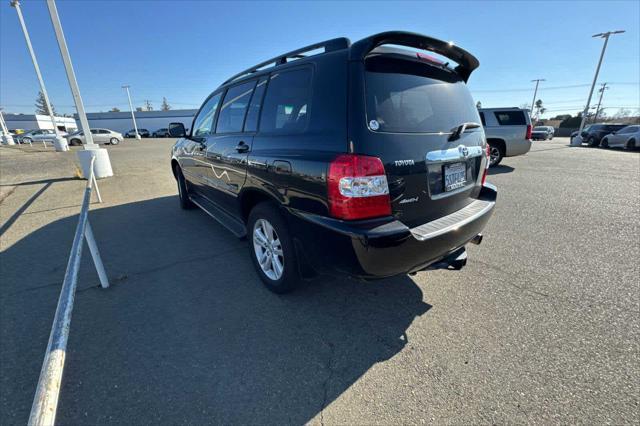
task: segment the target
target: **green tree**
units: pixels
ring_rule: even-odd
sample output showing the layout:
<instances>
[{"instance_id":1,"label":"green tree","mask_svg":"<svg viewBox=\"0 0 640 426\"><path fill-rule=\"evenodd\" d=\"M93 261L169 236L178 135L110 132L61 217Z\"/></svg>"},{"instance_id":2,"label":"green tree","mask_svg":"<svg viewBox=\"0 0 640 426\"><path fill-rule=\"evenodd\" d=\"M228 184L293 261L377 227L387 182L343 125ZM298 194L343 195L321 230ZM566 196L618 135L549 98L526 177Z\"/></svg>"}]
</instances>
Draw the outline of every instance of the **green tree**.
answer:
<instances>
[{"instance_id":1,"label":"green tree","mask_svg":"<svg viewBox=\"0 0 640 426\"><path fill-rule=\"evenodd\" d=\"M122 110L118 109L120 108L114 107L109 111L112 112L119 112Z\"/></svg>"},{"instance_id":2,"label":"green tree","mask_svg":"<svg viewBox=\"0 0 640 426\"><path fill-rule=\"evenodd\" d=\"M477 109L481 109L482 107L481 101L477 101L476 106Z\"/></svg>"},{"instance_id":3,"label":"green tree","mask_svg":"<svg viewBox=\"0 0 640 426\"><path fill-rule=\"evenodd\" d=\"M164 111L168 111L172 108L171 107L168 103L166 97L163 97L163 100L161 106L161 110Z\"/></svg>"},{"instance_id":4,"label":"green tree","mask_svg":"<svg viewBox=\"0 0 640 426\"><path fill-rule=\"evenodd\" d=\"M539 99L535 102L534 106L536 110L536 114L535 115L537 119L538 117L546 112L546 108L543 105L543 101L540 99Z\"/></svg>"},{"instance_id":5,"label":"green tree","mask_svg":"<svg viewBox=\"0 0 640 426\"><path fill-rule=\"evenodd\" d=\"M559 125L559 127L563 128L567 128L576 129L580 126L582 118L582 113L578 113L575 117L569 116L570 117L564 119Z\"/></svg>"},{"instance_id":6,"label":"green tree","mask_svg":"<svg viewBox=\"0 0 640 426\"><path fill-rule=\"evenodd\" d=\"M51 115L47 106L44 95L40 90L36 99L35 108L36 106L36 114L43 115ZM54 116L58 114L57 113L52 103L51 106L52 112Z\"/></svg>"}]
</instances>

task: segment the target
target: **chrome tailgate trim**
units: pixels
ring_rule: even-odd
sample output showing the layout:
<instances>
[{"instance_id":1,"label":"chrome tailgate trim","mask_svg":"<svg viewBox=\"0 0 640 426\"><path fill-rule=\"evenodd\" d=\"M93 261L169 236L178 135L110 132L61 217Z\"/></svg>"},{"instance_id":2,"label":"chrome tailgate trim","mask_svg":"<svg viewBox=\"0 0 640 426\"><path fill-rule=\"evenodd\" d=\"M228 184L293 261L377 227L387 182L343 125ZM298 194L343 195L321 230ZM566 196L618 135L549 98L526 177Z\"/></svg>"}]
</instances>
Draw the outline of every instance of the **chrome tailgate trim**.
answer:
<instances>
[{"instance_id":1,"label":"chrome tailgate trim","mask_svg":"<svg viewBox=\"0 0 640 426\"><path fill-rule=\"evenodd\" d=\"M495 201L476 200L462 209L443 217L427 223L418 226L410 230L413 236L417 239L421 241L427 240L449 232L475 220L490 211L495 205Z\"/></svg>"}]
</instances>

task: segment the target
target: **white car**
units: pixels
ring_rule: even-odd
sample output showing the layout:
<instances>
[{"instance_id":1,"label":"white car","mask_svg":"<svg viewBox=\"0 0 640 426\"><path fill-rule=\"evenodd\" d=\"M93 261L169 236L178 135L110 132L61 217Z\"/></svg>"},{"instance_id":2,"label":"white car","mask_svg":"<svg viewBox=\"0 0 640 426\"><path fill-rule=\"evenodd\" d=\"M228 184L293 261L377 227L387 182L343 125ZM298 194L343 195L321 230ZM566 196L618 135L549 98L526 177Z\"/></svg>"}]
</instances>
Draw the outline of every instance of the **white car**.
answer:
<instances>
[{"instance_id":1,"label":"white car","mask_svg":"<svg viewBox=\"0 0 640 426\"><path fill-rule=\"evenodd\" d=\"M49 142L53 143L55 139L56 135L53 130L45 129L41 129L39 130L32 130L28 132L22 134L18 136L20 143L26 144L30 144L34 142ZM60 135L64 137L68 136L66 132L59 131Z\"/></svg>"},{"instance_id":2,"label":"white car","mask_svg":"<svg viewBox=\"0 0 640 426\"><path fill-rule=\"evenodd\" d=\"M92 137L94 144L107 144L116 145L123 141L123 136L121 133L113 131L108 129L99 128L97 129L91 129ZM78 131L67 136L68 141L70 146L79 146L85 143L85 139L83 131Z\"/></svg>"},{"instance_id":3,"label":"white car","mask_svg":"<svg viewBox=\"0 0 640 426\"><path fill-rule=\"evenodd\" d=\"M603 138L601 142L601 147L605 148L612 147L624 147L628 149L632 149L640 147L640 125L630 125L611 133L610 133Z\"/></svg>"}]
</instances>

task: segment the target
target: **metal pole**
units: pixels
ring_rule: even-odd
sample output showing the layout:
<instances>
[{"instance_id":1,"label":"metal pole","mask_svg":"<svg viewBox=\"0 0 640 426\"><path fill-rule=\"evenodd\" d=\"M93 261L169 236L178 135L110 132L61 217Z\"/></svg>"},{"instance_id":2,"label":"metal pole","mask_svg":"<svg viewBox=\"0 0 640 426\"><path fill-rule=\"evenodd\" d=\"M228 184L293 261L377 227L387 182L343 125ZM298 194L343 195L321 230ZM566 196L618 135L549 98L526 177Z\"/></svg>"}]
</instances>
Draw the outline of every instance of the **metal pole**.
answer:
<instances>
[{"instance_id":1,"label":"metal pole","mask_svg":"<svg viewBox=\"0 0 640 426\"><path fill-rule=\"evenodd\" d=\"M15 145L13 138L8 130L2 114L2 110L0 107L0 125L2 132L2 143L8 145Z\"/></svg>"},{"instance_id":2,"label":"metal pole","mask_svg":"<svg viewBox=\"0 0 640 426\"><path fill-rule=\"evenodd\" d=\"M133 108L130 94L129 85L124 85L121 87L126 90L130 107L131 114L133 122L136 140L140 140L141 138L139 134Z\"/></svg>"},{"instance_id":3,"label":"metal pole","mask_svg":"<svg viewBox=\"0 0 640 426\"><path fill-rule=\"evenodd\" d=\"M93 184L95 188L96 193L98 200L99 204L103 202L101 197L97 183L97 181L95 177L95 173L92 173Z\"/></svg>"},{"instance_id":4,"label":"metal pole","mask_svg":"<svg viewBox=\"0 0 640 426\"><path fill-rule=\"evenodd\" d=\"M598 116L601 109L600 109L603 96L605 90L608 89L606 81L599 90L600 94L599 100L597 106L595 115L593 123L597 123Z\"/></svg>"},{"instance_id":5,"label":"metal pole","mask_svg":"<svg viewBox=\"0 0 640 426\"><path fill-rule=\"evenodd\" d=\"M102 288L108 288L109 286L108 278L103 264L101 258L98 247L96 243L90 223L87 218L87 221L85 231L85 238L94 262L99 278Z\"/></svg>"},{"instance_id":6,"label":"metal pole","mask_svg":"<svg viewBox=\"0 0 640 426\"><path fill-rule=\"evenodd\" d=\"M85 149L94 149L99 147L93 141L92 136L77 82L71 61L69 53L56 6L55 0L47 0L47 5L58 43L75 104L78 115L81 123L81 127L85 138Z\"/></svg>"},{"instance_id":7,"label":"metal pole","mask_svg":"<svg viewBox=\"0 0 640 426\"><path fill-rule=\"evenodd\" d=\"M66 140L60 135L48 95L33 48L31 42L22 13L19 0L11 0L11 6L15 8L17 13L18 17L24 36L36 73L49 115L56 137L57 143L53 145L56 147L56 151L68 151L69 149Z\"/></svg>"},{"instance_id":8,"label":"metal pole","mask_svg":"<svg viewBox=\"0 0 640 426\"><path fill-rule=\"evenodd\" d=\"M610 31L605 33L601 33L593 35L592 37L599 37L605 39L601 53L592 84L590 90L587 102L584 109L582 118L581 122L576 139L582 143L581 135L585 125L590 103L597 80L597 79L606 49L610 35L617 34L625 32L624 30L618 30L616 31Z\"/></svg>"},{"instance_id":9,"label":"metal pole","mask_svg":"<svg viewBox=\"0 0 640 426\"><path fill-rule=\"evenodd\" d=\"M536 82L533 98L531 105L531 109L530 116L533 117L533 112L535 103L535 99L537 95L538 87L540 81L547 81L544 79L534 79L536 80L531 80L531 82Z\"/></svg>"},{"instance_id":10,"label":"metal pole","mask_svg":"<svg viewBox=\"0 0 640 426\"><path fill-rule=\"evenodd\" d=\"M28 426L45 426L54 425L66 355L66 351L81 259L83 247L83 240L86 239L96 267L102 287L107 288L109 284L107 278L88 219L88 211L91 197L95 157L91 159L90 172L86 187L70 254L53 322L51 331L28 422Z\"/></svg>"}]
</instances>

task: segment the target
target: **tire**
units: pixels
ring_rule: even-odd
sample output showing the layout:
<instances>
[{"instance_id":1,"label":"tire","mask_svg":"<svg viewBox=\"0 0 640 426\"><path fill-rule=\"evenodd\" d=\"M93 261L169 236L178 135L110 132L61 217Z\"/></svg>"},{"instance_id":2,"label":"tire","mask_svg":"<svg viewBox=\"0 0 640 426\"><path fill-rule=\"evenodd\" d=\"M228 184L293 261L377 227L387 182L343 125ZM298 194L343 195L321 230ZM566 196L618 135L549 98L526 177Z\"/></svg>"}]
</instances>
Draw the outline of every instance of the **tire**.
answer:
<instances>
[{"instance_id":1,"label":"tire","mask_svg":"<svg viewBox=\"0 0 640 426\"><path fill-rule=\"evenodd\" d=\"M188 193L188 185L181 170L180 166L175 166L175 174L177 182L178 188L180 207L185 210L194 209L195 205L190 199Z\"/></svg>"},{"instance_id":2,"label":"tire","mask_svg":"<svg viewBox=\"0 0 640 426\"><path fill-rule=\"evenodd\" d=\"M489 167L494 167L500 164L500 163L504 157L504 149L500 144L492 143L490 140L488 143L490 146L490 160Z\"/></svg>"},{"instance_id":3,"label":"tire","mask_svg":"<svg viewBox=\"0 0 640 426\"><path fill-rule=\"evenodd\" d=\"M26 137L22 139L22 143L25 144L32 144L33 140L31 138L27 137Z\"/></svg>"},{"instance_id":4,"label":"tire","mask_svg":"<svg viewBox=\"0 0 640 426\"><path fill-rule=\"evenodd\" d=\"M599 143L593 136L589 138L587 142L590 147L595 147L599 146Z\"/></svg>"},{"instance_id":5,"label":"tire","mask_svg":"<svg viewBox=\"0 0 640 426\"><path fill-rule=\"evenodd\" d=\"M111 138L110 140L110 144L113 145L118 145L120 141L118 140L120 139L115 138Z\"/></svg>"},{"instance_id":6,"label":"tire","mask_svg":"<svg viewBox=\"0 0 640 426\"><path fill-rule=\"evenodd\" d=\"M257 205L251 210L248 220L249 246L250 254L256 270L262 281L269 290L278 294L283 294L294 290L299 283L298 262L293 243L287 226L284 219L275 205L269 202L264 202Z\"/></svg>"},{"instance_id":7,"label":"tire","mask_svg":"<svg viewBox=\"0 0 640 426\"><path fill-rule=\"evenodd\" d=\"M81 146L82 144L82 142L78 139L72 139L69 144L72 146Z\"/></svg>"},{"instance_id":8,"label":"tire","mask_svg":"<svg viewBox=\"0 0 640 426\"><path fill-rule=\"evenodd\" d=\"M626 144L626 149L631 150L635 149L637 146L636 140L634 139L630 139Z\"/></svg>"},{"instance_id":9,"label":"tire","mask_svg":"<svg viewBox=\"0 0 640 426\"><path fill-rule=\"evenodd\" d=\"M609 145L608 140L609 139L606 138L602 139L600 146L603 148L609 148Z\"/></svg>"}]
</instances>

